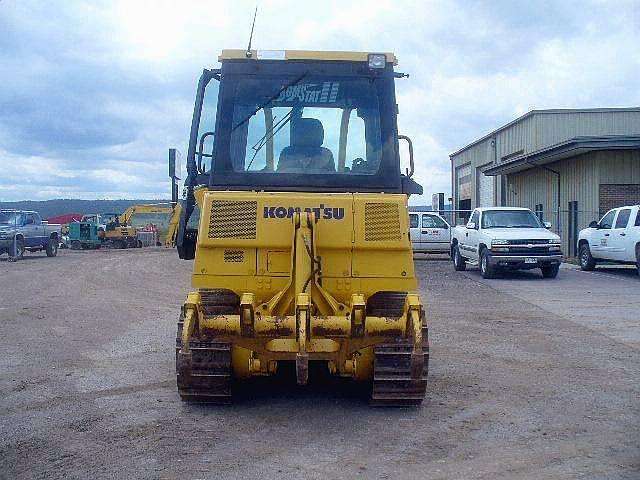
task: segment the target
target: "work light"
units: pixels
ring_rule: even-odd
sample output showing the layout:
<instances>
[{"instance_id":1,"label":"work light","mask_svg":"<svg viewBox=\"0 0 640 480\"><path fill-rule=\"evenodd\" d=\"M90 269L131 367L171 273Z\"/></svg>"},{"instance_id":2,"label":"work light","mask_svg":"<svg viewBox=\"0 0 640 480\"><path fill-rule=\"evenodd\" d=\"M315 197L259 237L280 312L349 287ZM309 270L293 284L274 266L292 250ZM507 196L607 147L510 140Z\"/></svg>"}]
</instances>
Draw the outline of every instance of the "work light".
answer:
<instances>
[{"instance_id":1,"label":"work light","mask_svg":"<svg viewBox=\"0 0 640 480\"><path fill-rule=\"evenodd\" d=\"M370 69L381 69L385 68L386 62L386 54L373 53L368 55L368 65Z\"/></svg>"}]
</instances>

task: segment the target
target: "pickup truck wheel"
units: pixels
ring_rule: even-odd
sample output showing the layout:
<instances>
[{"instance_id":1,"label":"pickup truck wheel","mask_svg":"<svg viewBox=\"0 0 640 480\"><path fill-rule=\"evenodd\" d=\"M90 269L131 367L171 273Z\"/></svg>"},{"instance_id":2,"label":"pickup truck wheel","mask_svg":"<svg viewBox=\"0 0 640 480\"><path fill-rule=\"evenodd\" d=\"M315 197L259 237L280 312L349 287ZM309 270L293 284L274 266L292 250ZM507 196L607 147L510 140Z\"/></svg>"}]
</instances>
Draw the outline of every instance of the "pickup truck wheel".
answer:
<instances>
[{"instance_id":1,"label":"pickup truck wheel","mask_svg":"<svg viewBox=\"0 0 640 480\"><path fill-rule=\"evenodd\" d=\"M458 245L457 244L454 248L453 255L453 263L455 271L462 271L466 270L466 263L464 259L460 254Z\"/></svg>"},{"instance_id":2,"label":"pickup truck wheel","mask_svg":"<svg viewBox=\"0 0 640 480\"><path fill-rule=\"evenodd\" d=\"M554 264L556 265L552 265L546 266L541 268L542 274L544 278L556 278L558 274L560 265L558 264Z\"/></svg>"},{"instance_id":3,"label":"pickup truck wheel","mask_svg":"<svg viewBox=\"0 0 640 480\"><path fill-rule=\"evenodd\" d=\"M480 268L481 274L484 279L491 279L495 277L496 273L495 268L490 265L489 259L489 255L486 249L481 251L480 262Z\"/></svg>"},{"instance_id":4,"label":"pickup truck wheel","mask_svg":"<svg viewBox=\"0 0 640 480\"><path fill-rule=\"evenodd\" d=\"M580 264L581 270L586 271L591 271L595 269L596 263L595 259L591 256L589 245L585 243L585 244L581 245L580 250Z\"/></svg>"},{"instance_id":5,"label":"pickup truck wheel","mask_svg":"<svg viewBox=\"0 0 640 480\"><path fill-rule=\"evenodd\" d=\"M57 255L58 249L58 242L57 238L50 238L46 250L46 255L49 257L54 257Z\"/></svg>"}]
</instances>

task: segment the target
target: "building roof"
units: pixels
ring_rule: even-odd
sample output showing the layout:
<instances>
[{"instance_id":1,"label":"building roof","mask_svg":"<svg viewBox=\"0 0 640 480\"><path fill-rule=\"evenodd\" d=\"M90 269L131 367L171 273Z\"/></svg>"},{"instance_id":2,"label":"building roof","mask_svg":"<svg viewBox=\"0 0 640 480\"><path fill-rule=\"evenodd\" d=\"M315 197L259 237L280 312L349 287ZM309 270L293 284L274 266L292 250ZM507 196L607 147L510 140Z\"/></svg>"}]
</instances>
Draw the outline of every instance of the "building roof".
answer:
<instances>
[{"instance_id":1,"label":"building roof","mask_svg":"<svg viewBox=\"0 0 640 480\"><path fill-rule=\"evenodd\" d=\"M635 136L607 136L601 137L591 136L577 137L539 150L528 154L510 158L508 162L503 163L487 168L482 172L488 176L507 174L529 169L543 164L555 162L562 159L598 150L640 149L640 135Z\"/></svg>"},{"instance_id":2,"label":"building roof","mask_svg":"<svg viewBox=\"0 0 640 480\"><path fill-rule=\"evenodd\" d=\"M47 218L50 223L54 223L65 224L70 223L74 221L79 221L82 219L83 215L79 213L70 213Z\"/></svg>"},{"instance_id":3,"label":"building roof","mask_svg":"<svg viewBox=\"0 0 640 480\"><path fill-rule=\"evenodd\" d=\"M640 113L640 107L630 107L626 108L599 108L577 109L550 109L532 110L510 122L498 128L476 140L451 154L450 155L451 161L456 156L474 146L490 138L494 137L499 133L533 116L545 114L562 114L607 113L630 112L635 112Z\"/></svg>"}]
</instances>

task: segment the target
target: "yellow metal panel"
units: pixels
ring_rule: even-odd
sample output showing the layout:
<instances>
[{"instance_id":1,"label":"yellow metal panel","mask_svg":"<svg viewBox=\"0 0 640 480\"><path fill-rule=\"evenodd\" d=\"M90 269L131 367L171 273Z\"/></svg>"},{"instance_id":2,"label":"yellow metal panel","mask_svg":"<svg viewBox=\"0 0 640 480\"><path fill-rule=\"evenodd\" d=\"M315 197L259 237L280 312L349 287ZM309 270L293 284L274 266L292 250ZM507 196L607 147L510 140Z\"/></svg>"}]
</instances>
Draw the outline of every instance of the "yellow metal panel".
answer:
<instances>
[{"instance_id":1,"label":"yellow metal panel","mask_svg":"<svg viewBox=\"0 0 640 480\"><path fill-rule=\"evenodd\" d=\"M223 247L245 247L279 249L287 249L291 247L293 227L292 219L295 209L313 209L319 218L316 226L318 242L317 249L343 249L351 247L353 225L352 194L318 194L208 191L202 195L203 203L201 219L198 236L198 248ZM209 227L212 227L211 212L214 202L237 202L247 206L251 202L257 202L256 234L254 239L247 235L247 225L242 225L241 234L237 237L214 238Z\"/></svg>"},{"instance_id":2,"label":"yellow metal panel","mask_svg":"<svg viewBox=\"0 0 640 480\"><path fill-rule=\"evenodd\" d=\"M199 247L194 263L194 273L204 274L211 273L218 275L256 275L256 249L220 248L199 249ZM242 261L237 261L240 257ZM233 261L229 261L230 257Z\"/></svg>"},{"instance_id":3,"label":"yellow metal panel","mask_svg":"<svg viewBox=\"0 0 640 480\"><path fill-rule=\"evenodd\" d=\"M267 269L266 269L268 273L288 273L290 270L291 255L290 250L283 250L281 251L267 251Z\"/></svg>"},{"instance_id":4,"label":"yellow metal panel","mask_svg":"<svg viewBox=\"0 0 640 480\"><path fill-rule=\"evenodd\" d=\"M322 277L351 277L351 244L345 249L325 249L319 248L317 253L322 260Z\"/></svg>"},{"instance_id":5,"label":"yellow metal panel","mask_svg":"<svg viewBox=\"0 0 640 480\"><path fill-rule=\"evenodd\" d=\"M389 285L395 285L396 278L406 278L414 276L413 257L411 251L366 250L354 250L352 258L352 268L354 277L376 277L394 279ZM390 290L397 290L393 288Z\"/></svg>"},{"instance_id":6,"label":"yellow metal panel","mask_svg":"<svg viewBox=\"0 0 640 480\"><path fill-rule=\"evenodd\" d=\"M355 242L354 249L369 249L373 250L382 249L411 250L409 235L407 208L407 195L393 194L354 194L354 217L359 220L354 225Z\"/></svg>"},{"instance_id":7,"label":"yellow metal panel","mask_svg":"<svg viewBox=\"0 0 640 480\"><path fill-rule=\"evenodd\" d=\"M352 277L382 277L409 278L414 276L413 263L413 254L408 232L407 197L403 195L375 194L354 194L354 217L358 219L354 224L354 245L352 259Z\"/></svg>"},{"instance_id":8,"label":"yellow metal panel","mask_svg":"<svg viewBox=\"0 0 640 480\"><path fill-rule=\"evenodd\" d=\"M337 51L315 51L293 50L284 50L284 56L285 60L307 60L330 61L340 61L367 62L369 53L378 53L385 54L387 62L397 66L397 59L394 53L386 52L359 52ZM247 59L246 50L240 49L223 49L218 58L219 61L238 59ZM251 59L258 59L258 50L251 50Z\"/></svg>"}]
</instances>

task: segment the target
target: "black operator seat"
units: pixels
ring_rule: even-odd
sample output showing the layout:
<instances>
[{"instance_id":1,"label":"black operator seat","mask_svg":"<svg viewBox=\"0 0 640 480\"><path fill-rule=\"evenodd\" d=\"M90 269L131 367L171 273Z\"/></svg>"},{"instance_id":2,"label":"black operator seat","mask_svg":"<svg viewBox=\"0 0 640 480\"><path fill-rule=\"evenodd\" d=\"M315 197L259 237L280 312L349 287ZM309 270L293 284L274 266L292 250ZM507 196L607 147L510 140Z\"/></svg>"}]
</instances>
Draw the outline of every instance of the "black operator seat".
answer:
<instances>
[{"instance_id":1,"label":"black operator seat","mask_svg":"<svg viewBox=\"0 0 640 480\"><path fill-rule=\"evenodd\" d=\"M335 164L333 154L329 149L322 147L324 139L324 130L322 124L318 119L310 118L298 118L292 126L291 133L290 146L284 148L280 153L277 170L279 172L290 173L322 173L335 172Z\"/></svg>"}]
</instances>

